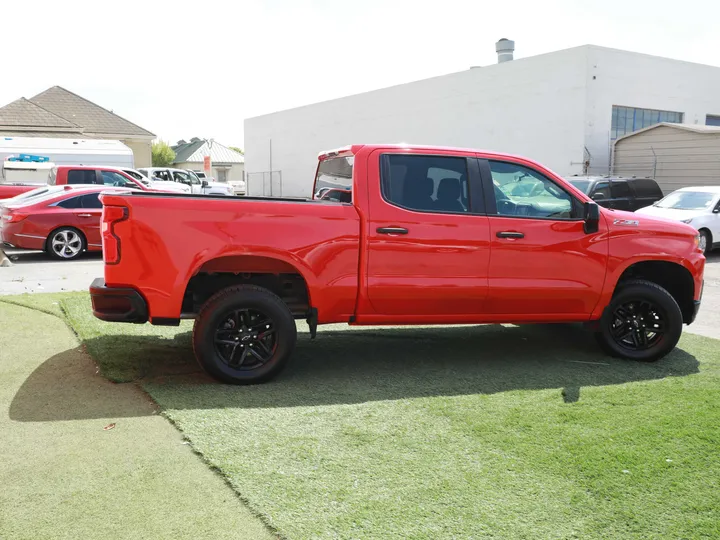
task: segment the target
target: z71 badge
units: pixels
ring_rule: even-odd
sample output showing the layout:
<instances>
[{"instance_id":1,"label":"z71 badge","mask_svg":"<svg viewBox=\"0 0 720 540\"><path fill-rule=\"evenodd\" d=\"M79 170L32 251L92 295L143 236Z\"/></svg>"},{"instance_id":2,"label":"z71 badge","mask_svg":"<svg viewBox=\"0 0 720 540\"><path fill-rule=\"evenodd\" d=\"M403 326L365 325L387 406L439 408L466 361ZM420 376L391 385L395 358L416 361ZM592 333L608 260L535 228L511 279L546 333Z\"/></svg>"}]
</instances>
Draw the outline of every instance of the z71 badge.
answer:
<instances>
[{"instance_id":1,"label":"z71 badge","mask_svg":"<svg viewBox=\"0 0 720 540\"><path fill-rule=\"evenodd\" d=\"M638 220L616 219L615 219L613 223L614 225L627 226L631 226L635 227L639 226L639 222Z\"/></svg>"}]
</instances>

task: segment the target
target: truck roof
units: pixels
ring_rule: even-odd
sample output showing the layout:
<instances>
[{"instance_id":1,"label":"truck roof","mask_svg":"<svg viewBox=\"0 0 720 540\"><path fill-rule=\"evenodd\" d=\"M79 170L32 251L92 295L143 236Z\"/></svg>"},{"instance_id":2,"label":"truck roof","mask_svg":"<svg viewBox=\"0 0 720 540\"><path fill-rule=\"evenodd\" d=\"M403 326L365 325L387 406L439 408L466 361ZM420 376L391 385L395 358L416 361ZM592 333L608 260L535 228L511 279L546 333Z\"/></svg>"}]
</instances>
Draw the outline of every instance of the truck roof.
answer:
<instances>
[{"instance_id":1,"label":"truck roof","mask_svg":"<svg viewBox=\"0 0 720 540\"><path fill-rule=\"evenodd\" d=\"M490 158L507 159L520 159L528 162L540 164L529 158L523 156L487 150L459 147L428 145L424 145L405 143L379 144L359 144L349 145L319 152L318 157L320 160L347 153L357 154L362 149L374 150L379 149L406 149L451 152L457 152L471 154L481 154Z\"/></svg>"}]
</instances>

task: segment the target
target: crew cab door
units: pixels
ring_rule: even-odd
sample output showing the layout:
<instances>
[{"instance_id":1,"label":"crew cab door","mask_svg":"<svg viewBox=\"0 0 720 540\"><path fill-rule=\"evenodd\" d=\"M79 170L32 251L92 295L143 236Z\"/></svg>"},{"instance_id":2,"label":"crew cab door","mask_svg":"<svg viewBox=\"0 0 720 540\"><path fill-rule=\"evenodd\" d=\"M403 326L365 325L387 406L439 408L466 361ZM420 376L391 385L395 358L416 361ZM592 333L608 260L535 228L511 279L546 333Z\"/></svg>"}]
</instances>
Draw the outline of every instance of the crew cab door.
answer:
<instances>
[{"instance_id":1,"label":"crew cab door","mask_svg":"<svg viewBox=\"0 0 720 540\"><path fill-rule=\"evenodd\" d=\"M482 188L477 161L473 156L438 152L430 155L395 149L391 150L376 150L368 156L367 178L369 211L366 226L366 293L370 305L367 311L373 312L380 323L384 317L396 322L459 322L469 315L485 313L488 287L489 239L488 219L484 212Z\"/></svg>"},{"instance_id":2,"label":"crew cab door","mask_svg":"<svg viewBox=\"0 0 720 540\"><path fill-rule=\"evenodd\" d=\"M533 164L509 160L480 160L480 168L485 188L491 246L488 310L492 313L517 321L587 320L598 301L604 283L608 252L607 225L600 219L600 230L595 233L585 234L581 202L547 172L537 169ZM514 195L513 185L519 181L535 183L535 188L520 195Z\"/></svg>"}]
</instances>

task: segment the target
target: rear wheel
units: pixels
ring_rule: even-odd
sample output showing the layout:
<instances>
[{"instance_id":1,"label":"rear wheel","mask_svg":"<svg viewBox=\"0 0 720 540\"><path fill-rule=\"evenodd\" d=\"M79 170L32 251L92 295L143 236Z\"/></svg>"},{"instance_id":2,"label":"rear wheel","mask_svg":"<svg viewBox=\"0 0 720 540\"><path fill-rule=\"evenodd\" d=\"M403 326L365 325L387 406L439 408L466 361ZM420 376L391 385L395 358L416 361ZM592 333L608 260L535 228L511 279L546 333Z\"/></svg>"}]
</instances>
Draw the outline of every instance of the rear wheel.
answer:
<instances>
[{"instance_id":1,"label":"rear wheel","mask_svg":"<svg viewBox=\"0 0 720 540\"><path fill-rule=\"evenodd\" d=\"M286 304L277 296L268 290L257 286L242 285L226 288L217 293L204 304L195 323L193 334L193 347L198 362L208 374L221 381L232 384L249 384L265 382L278 374L286 365L295 346L297 334L294 318Z\"/></svg>"},{"instance_id":2,"label":"rear wheel","mask_svg":"<svg viewBox=\"0 0 720 540\"><path fill-rule=\"evenodd\" d=\"M633 360L651 362L662 358L675 347L681 335L683 320L682 313L676 301L666 290L655 283L643 280L633 280L623 284L603 314L596 337L602 348L610 355Z\"/></svg>"},{"instance_id":3,"label":"rear wheel","mask_svg":"<svg viewBox=\"0 0 720 540\"><path fill-rule=\"evenodd\" d=\"M46 245L46 252L57 259L68 260L72 260L78 258L86 248L86 241L84 235L76 229L68 227L63 227L52 232L48 238Z\"/></svg>"}]
</instances>

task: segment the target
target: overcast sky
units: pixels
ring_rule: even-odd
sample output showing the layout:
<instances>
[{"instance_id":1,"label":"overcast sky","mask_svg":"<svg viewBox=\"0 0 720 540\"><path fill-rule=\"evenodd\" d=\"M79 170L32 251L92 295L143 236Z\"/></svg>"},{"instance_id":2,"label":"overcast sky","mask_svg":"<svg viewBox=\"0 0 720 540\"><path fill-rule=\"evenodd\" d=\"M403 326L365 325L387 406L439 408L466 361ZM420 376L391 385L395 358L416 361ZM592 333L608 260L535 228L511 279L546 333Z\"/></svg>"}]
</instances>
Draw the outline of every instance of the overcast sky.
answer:
<instances>
[{"instance_id":1,"label":"overcast sky","mask_svg":"<svg viewBox=\"0 0 720 540\"><path fill-rule=\"evenodd\" d=\"M243 119L301 105L497 62L493 44L502 36L516 41L516 59L589 43L720 66L720 3L716 0L599 0L432 1L416 0L366 0L359 2L334 0L196 1L3 0L0 7L0 39L3 51L0 75L0 106L21 97L29 98L51 86L60 85L136 123L172 143L181 138L212 137L226 145L243 146Z\"/></svg>"}]
</instances>

